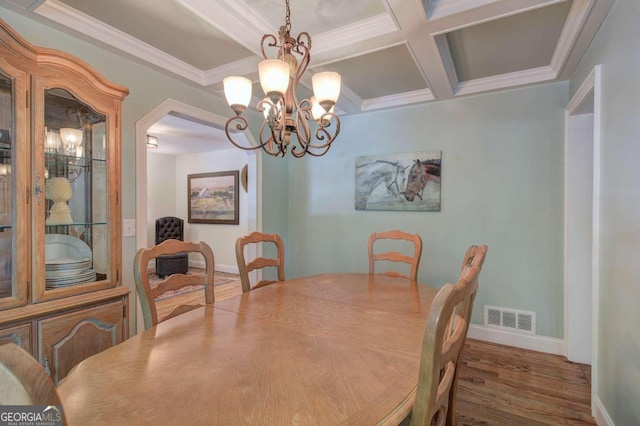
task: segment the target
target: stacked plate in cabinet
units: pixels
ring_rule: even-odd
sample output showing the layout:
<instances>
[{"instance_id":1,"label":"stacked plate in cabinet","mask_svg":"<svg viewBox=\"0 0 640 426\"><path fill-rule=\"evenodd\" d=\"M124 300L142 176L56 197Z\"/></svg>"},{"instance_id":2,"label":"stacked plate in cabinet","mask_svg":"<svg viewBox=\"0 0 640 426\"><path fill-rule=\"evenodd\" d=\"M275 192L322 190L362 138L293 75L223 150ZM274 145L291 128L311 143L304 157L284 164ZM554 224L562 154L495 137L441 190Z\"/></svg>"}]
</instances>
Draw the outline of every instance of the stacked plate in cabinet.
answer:
<instances>
[{"instance_id":1,"label":"stacked plate in cabinet","mask_svg":"<svg viewBox=\"0 0 640 426\"><path fill-rule=\"evenodd\" d=\"M96 272L91 268L92 264L92 252L89 246L85 242L78 238L69 235L59 234L47 234L45 237L45 279L46 289L53 289L96 281Z\"/></svg>"}]
</instances>

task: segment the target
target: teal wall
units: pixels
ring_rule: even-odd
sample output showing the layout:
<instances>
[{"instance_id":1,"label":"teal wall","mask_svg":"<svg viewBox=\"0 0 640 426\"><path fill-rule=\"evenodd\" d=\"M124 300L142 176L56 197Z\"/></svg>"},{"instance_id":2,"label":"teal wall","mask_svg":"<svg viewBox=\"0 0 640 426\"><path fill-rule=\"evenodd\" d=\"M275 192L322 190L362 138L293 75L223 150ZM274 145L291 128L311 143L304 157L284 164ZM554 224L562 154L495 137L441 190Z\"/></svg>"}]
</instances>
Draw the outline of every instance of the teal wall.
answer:
<instances>
[{"instance_id":1,"label":"teal wall","mask_svg":"<svg viewBox=\"0 0 640 426\"><path fill-rule=\"evenodd\" d=\"M482 323L483 304L537 312L537 334L559 338L563 337L563 148L564 108L568 101L568 82L562 82L449 101L361 114L343 118L340 136L324 158L290 159L290 234L287 248L289 276L299 276L330 271L367 271L367 239L373 231L399 229L420 234L424 244L419 276L420 281L439 287L458 278L461 260L468 245L486 243L489 248L474 311L474 323ZM356 211L354 207L355 156L407 152L442 150L442 207L440 212L402 212Z\"/></svg>"},{"instance_id":2,"label":"teal wall","mask_svg":"<svg viewBox=\"0 0 640 426\"><path fill-rule=\"evenodd\" d=\"M152 68L99 47L1 7L1 18L15 29L27 41L37 46L55 48L74 55L88 63L110 81L127 87L131 93L125 98L122 107L122 208L123 218L136 218L135 155L135 123L164 100L170 98L226 117L232 114L225 100ZM263 161L265 172L263 176L263 228L282 230L286 228L287 219L286 200L288 192L286 182L288 173L286 161ZM135 293L132 269L132 262L136 249L136 238L124 238L122 254L123 260L123 282ZM131 303L131 317L135 318L135 303ZM134 332L135 320L130 322L132 334Z\"/></svg>"},{"instance_id":3,"label":"teal wall","mask_svg":"<svg viewBox=\"0 0 640 426\"><path fill-rule=\"evenodd\" d=\"M640 263L637 258L640 251L640 168L637 163L640 156L640 96L638 90L640 70L640 2L636 0L616 0L571 81L571 91L575 92L596 64L602 64L601 145L601 159L600 284L598 347L599 366L597 395L615 424L620 425L640 425L640 333L637 328L640 323Z\"/></svg>"}]
</instances>

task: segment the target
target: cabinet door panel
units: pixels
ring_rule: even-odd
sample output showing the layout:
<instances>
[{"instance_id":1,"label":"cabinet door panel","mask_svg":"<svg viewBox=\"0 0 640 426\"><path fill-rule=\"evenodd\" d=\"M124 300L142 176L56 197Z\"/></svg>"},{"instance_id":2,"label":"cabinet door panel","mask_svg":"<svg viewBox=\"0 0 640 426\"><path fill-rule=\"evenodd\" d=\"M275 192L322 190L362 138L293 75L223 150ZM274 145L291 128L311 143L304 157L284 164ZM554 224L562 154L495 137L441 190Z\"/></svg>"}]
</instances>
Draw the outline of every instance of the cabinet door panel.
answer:
<instances>
[{"instance_id":1,"label":"cabinet door panel","mask_svg":"<svg viewBox=\"0 0 640 426\"><path fill-rule=\"evenodd\" d=\"M32 328L31 324L25 324L19 326L6 328L0 330L0 345L8 343L13 343L18 345L30 353L32 353L32 336L31 332Z\"/></svg>"},{"instance_id":2,"label":"cabinet door panel","mask_svg":"<svg viewBox=\"0 0 640 426\"><path fill-rule=\"evenodd\" d=\"M123 301L119 301L74 312L38 321L39 355L39 360L48 371L56 384L67 375L72 368L83 360L121 342L123 338L123 328L124 324L123 311Z\"/></svg>"},{"instance_id":3,"label":"cabinet door panel","mask_svg":"<svg viewBox=\"0 0 640 426\"><path fill-rule=\"evenodd\" d=\"M34 80L34 114L45 119L35 122L34 153L34 179L42 181L44 193L34 200L33 215L35 219L35 230L44 229L43 233L38 232L34 239L35 267L33 300L37 302L61 298L117 286L117 276L113 271L117 257L113 255L112 237L115 229L109 214L110 193L114 187L108 182L111 169L108 121L113 117L109 111L101 112L102 105L94 99L92 104L83 98L84 92L70 82L50 77Z\"/></svg>"},{"instance_id":4,"label":"cabinet door panel","mask_svg":"<svg viewBox=\"0 0 640 426\"><path fill-rule=\"evenodd\" d=\"M26 102L27 88L26 84L27 74L13 67L0 54L0 310L25 305L27 301L27 291L26 284L29 280L29 269L20 266L28 264L28 219L26 203L28 168Z\"/></svg>"}]
</instances>

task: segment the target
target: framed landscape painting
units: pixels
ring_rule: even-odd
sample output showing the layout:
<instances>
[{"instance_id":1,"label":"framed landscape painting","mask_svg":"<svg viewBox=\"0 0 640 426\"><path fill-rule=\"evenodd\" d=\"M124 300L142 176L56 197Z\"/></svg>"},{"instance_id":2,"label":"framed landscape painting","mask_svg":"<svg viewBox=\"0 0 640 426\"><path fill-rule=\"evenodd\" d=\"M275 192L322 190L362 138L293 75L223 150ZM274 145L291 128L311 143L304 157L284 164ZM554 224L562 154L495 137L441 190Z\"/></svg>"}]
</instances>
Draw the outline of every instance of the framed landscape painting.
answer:
<instances>
[{"instance_id":1,"label":"framed landscape painting","mask_svg":"<svg viewBox=\"0 0 640 426\"><path fill-rule=\"evenodd\" d=\"M441 163L442 151L428 151L356 157L355 164L355 210L427 211L440 211L441 197Z\"/></svg>"},{"instance_id":2,"label":"framed landscape painting","mask_svg":"<svg viewBox=\"0 0 640 426\"><path fill-rule=\"evenodd\" d=\"M188 175L188 223L219 224L239 224L239 171L230 171L194 174Z\"/></svg>"}]
</instances>

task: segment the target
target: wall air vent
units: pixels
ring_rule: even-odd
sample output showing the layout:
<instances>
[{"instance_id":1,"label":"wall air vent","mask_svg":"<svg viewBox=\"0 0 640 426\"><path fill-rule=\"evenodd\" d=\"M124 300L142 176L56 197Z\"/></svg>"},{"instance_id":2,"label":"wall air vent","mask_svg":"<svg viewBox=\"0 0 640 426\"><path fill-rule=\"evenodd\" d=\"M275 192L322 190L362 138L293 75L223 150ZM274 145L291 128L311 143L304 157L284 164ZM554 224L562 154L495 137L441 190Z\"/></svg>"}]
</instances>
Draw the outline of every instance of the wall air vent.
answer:
<instances>
[{"instance_id":1,"label":"wall air vent","mask_svg":"<svg viewBox=\"0 0 640 426\"><path fill-rule=\"evenodd\" d=\"M496 328L504 330L509 330L521 333L531 334L535 334L536 315L535 312L521 311L507 308L484 305L484 327Z\"/></svg>"}]
</instances>

